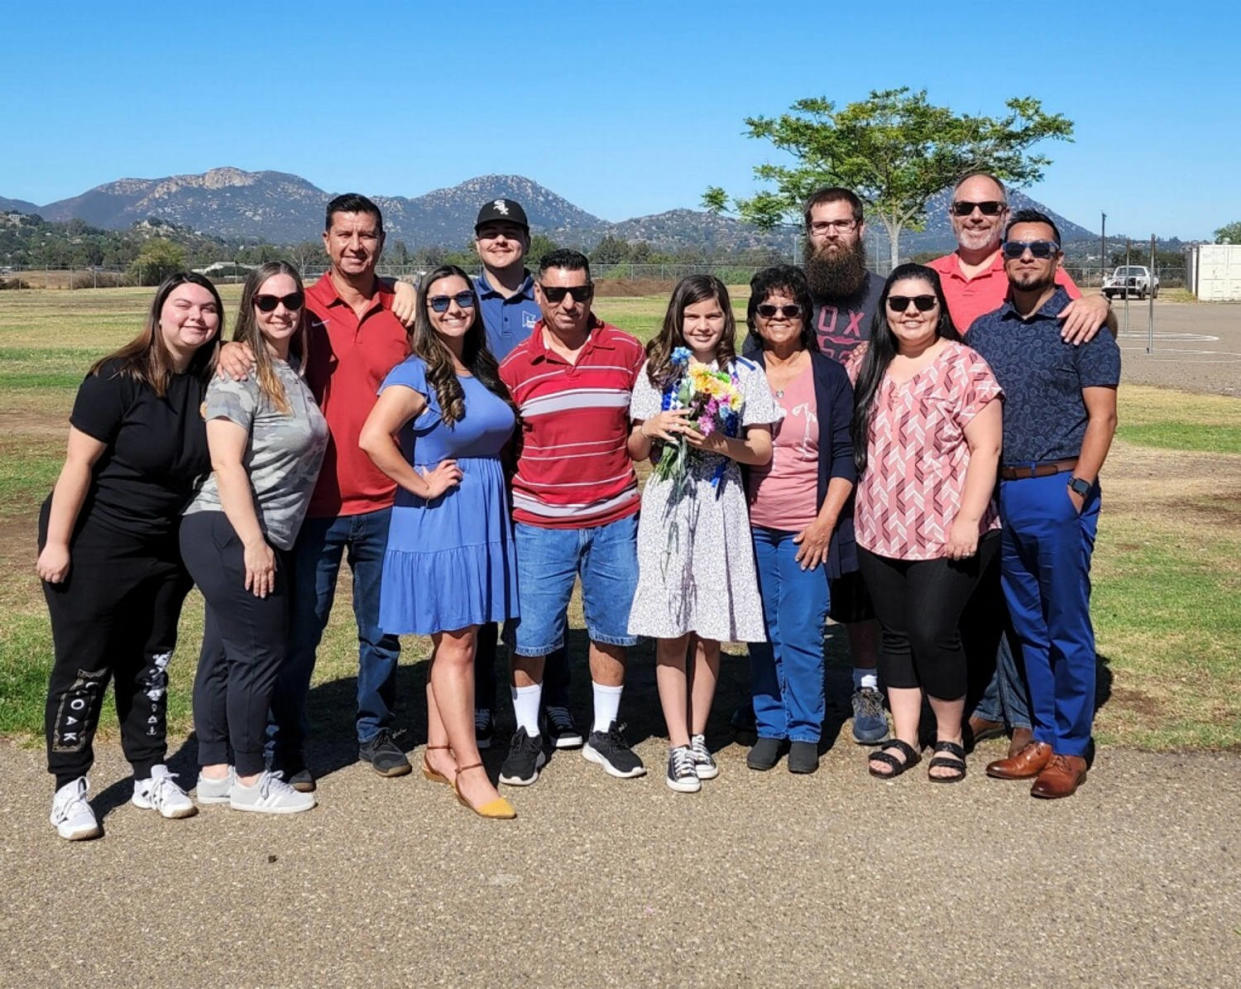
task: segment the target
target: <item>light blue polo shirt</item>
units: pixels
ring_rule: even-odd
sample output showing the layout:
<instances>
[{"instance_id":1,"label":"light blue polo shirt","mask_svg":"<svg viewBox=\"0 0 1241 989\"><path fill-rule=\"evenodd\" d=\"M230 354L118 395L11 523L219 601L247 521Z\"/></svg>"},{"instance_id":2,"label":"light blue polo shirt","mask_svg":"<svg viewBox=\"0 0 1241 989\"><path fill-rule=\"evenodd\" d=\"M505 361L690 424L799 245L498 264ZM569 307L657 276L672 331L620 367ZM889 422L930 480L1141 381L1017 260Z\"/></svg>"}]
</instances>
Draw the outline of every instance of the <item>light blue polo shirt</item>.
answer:
<instances>
[{"instance_id":1,"label":"light blue polo shirt","mask_svg":"<svg viewBox=\"0 0 1241 989\"><path fill-rule=\"evenodd\" d=\"M530 336L536 323L541 317L541 311L534 298L534 278L527 270L525 280L518 291L508 299L489 285L484 271L474 279L475 290L480 302L486 333L488 347L498 362L503 361L511 350Z\"/></svg>"}]
</instances>

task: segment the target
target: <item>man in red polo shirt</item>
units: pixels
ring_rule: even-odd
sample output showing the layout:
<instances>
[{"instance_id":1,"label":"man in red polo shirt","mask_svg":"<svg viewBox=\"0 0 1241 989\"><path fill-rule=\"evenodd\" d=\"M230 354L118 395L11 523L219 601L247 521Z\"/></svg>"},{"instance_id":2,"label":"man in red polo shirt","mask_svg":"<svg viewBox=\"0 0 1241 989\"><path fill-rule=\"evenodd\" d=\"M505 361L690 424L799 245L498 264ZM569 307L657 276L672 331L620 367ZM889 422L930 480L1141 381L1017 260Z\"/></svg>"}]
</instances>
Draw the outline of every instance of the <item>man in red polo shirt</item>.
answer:
<instances>
[{"instance_id":1,"label":"man in red polo shirt","mask_svg":"<svg viewBox=\"0 0 1241 989\"><path fill-rule=\"evenodd\" d=\"M627 648L637 642L628 632L628 616L637 579L636 518L639 506L637 479L627 450L629 397L646 353L639 340L597 319L589 309L593 293L587 257L575 251L559 250L542 257L534 289L542 316L527 339L517 345L500 366L500 374L521 414L521 448L512 488L521 616L513 635L512 695L517 725L499 780L516 786L534 783L546 758L538 724L545 657L565 644L565 610L579 574L588 635L594 721L582 755L618 778L642 776L646 769L625 740L618 719Z\"/></svg>"}]
</instances>

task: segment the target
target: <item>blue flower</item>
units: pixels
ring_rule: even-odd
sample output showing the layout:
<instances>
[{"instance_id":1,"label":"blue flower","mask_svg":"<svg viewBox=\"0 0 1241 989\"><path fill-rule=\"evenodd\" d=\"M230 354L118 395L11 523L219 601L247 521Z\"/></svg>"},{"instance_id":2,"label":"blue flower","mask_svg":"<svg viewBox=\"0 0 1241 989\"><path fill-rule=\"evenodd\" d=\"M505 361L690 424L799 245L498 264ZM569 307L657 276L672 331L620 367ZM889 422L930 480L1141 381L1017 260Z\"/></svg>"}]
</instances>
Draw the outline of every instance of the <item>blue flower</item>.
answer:
<instances>
[{"instance_id":1,"label":"blue flower","mask_svg":"<svg viewBox=\"0 0 1241 989\"><path fill-rule=\"evenodd\" d=\"M687 366L691 357L691 353L689 349L685 347L678 347L673 350L670 359L672 366L683 368Z\"/></svg>"}]
</instances>

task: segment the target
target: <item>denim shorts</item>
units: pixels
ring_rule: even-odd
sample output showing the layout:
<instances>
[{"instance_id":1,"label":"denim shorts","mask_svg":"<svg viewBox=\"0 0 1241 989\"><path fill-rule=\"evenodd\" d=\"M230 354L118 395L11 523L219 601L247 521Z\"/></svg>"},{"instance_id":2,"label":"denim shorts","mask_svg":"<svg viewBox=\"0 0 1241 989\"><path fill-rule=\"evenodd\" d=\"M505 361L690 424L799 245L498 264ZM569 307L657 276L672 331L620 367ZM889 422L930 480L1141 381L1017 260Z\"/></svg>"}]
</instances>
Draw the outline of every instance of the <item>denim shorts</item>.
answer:
<instances>
[{"instance_id":1,"label":"denim shorts","mask_svg":"<svg viewBox=\"0 0 1241 989\"><path fill-rule=\"evenodd\" d=\"M583 606L588 637L596 643L618 646L633 646L638 638L628 634L628 621L638 573L636 551L637 515L596 527L576 529L550 529L519 523L514 524L520 612L514 635L514 652L527 657L546 656L564 645L567 631L565 613L576 578L581 576Z\"/></svg>"}]
</instances>

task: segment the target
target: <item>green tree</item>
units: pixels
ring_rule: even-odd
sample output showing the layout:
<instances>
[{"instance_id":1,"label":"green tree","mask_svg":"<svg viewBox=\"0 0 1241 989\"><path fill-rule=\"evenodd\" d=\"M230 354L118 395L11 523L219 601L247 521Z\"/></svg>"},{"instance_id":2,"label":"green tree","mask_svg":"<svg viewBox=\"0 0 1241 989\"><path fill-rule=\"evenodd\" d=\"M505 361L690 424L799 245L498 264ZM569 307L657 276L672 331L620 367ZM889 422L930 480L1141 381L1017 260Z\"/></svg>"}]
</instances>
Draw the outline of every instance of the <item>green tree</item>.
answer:
<instances>
[{"instance_id":1,"label":"green tree","mask_svg":"<svg viewBox=\"0 0 1241 989\"><path fill-rule=\"evenodd\" d=\"M1040 100L1027 97L1006 100L1007 114L998 118L962 114L929 103L925 89L917 92L902 88L871 92L867 99L838 108L824 97L799 100L782 116L746 118L749 137L766 140L795 159L794 166L764 164L754 167L756 178L776 185L747 199L732 199L739 216L766 230L783 221L799 221L802 203L818 186L839 185L852 189L881 221L889 234L892 265L898 264L901 230L923 228L927 201L967 171L986 170L1019 185L1038 181L1051 159L1028 150L1044 139L1071 140L1073 124L1061 114L1044 114ZM703 195L703 206L716 213L727 209L729 197L721 187L710 187Z\"/></svg>"},{"instance_id":2,"label":"green tree","mask_svg":"<svg viewBox=\"0 0 1241 989\"><path fill-rule=\"evenodd\" d=\"M559 249L559 245L542 233L536 233L531 236L529 248L527 252L527 267L533 270L537 269L539 261L544 255Z\"/></svg>"},{"instance_id":3,"label":"green tree","mask_svg":"<svg viewBox=\"0 0 1241 989\"><path fill-rule=\"evenodd\" d=\"M135 276L139 285L157 285L170 275L185 269L185 251L183 247L163 237L153 237L144 243L130 266L130 273Z\"/></svg>"},{"instance_id":4,"label":"green tree","mask_svg":"<svg viewBox=\"0 0 1241 989\"><path fill-rule=\"evenodd\" d=\"M1230 223L1220 228L1215 231L1215 244L1241 244L1241 219Z\"/></svg>"}]
</instances>

